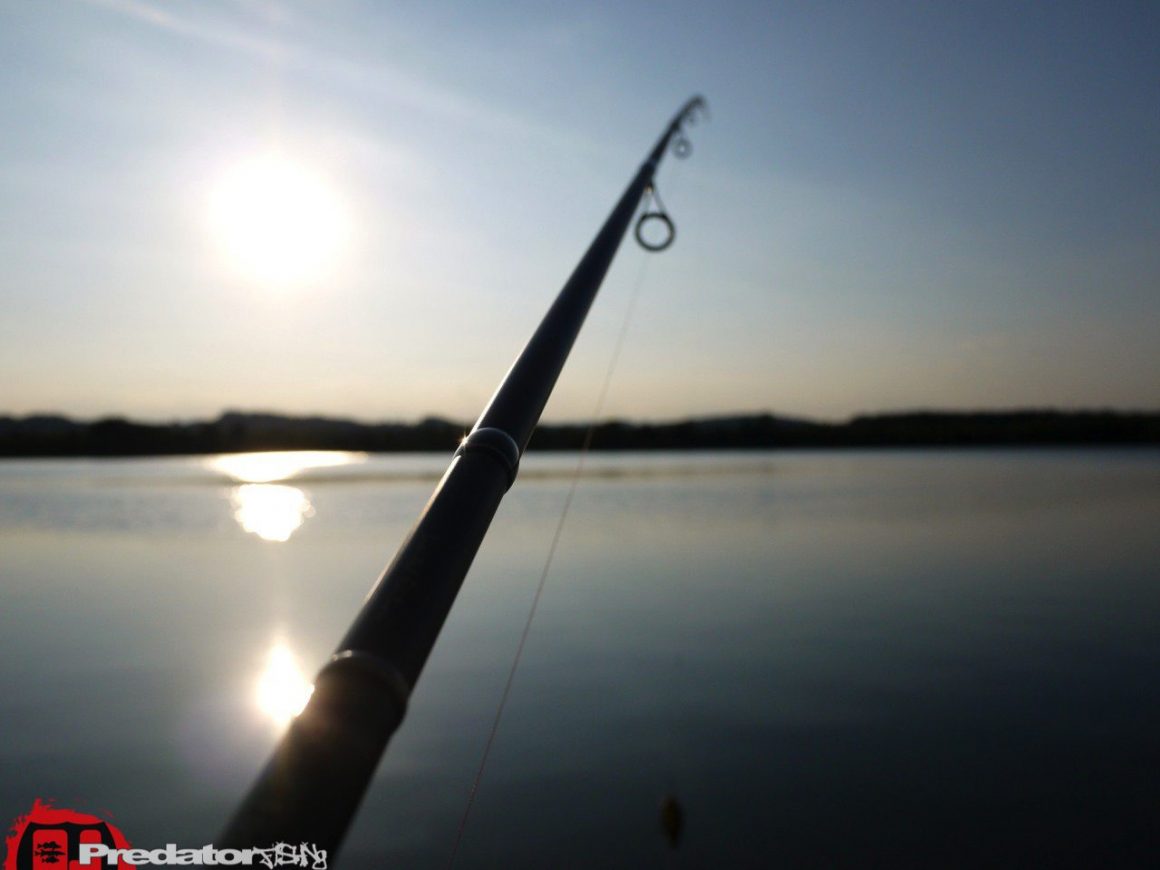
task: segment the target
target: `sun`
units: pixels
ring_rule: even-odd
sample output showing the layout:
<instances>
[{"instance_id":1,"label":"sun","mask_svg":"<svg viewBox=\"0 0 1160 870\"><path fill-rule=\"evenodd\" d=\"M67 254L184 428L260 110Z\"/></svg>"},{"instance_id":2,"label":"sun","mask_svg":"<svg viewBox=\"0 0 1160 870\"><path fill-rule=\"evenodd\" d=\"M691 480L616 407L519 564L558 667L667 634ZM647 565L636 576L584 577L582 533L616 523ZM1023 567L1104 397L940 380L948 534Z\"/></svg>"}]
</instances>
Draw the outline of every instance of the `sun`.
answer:
<instances>
[{"instance_id":1,"label":"sun","mask_svg":"<svg viewBox=\"0 0 1160 870\"><path fill-rule=\"evenodd\" d=\"M226 170L211 191L209 212L212 231L227 262L246 279L268 287L281 288L314 283L324 280L336 270L349 233L349 219L337 191L322 176L303 164L275 152L244 160Z\"/></svg>"}]
</instances>

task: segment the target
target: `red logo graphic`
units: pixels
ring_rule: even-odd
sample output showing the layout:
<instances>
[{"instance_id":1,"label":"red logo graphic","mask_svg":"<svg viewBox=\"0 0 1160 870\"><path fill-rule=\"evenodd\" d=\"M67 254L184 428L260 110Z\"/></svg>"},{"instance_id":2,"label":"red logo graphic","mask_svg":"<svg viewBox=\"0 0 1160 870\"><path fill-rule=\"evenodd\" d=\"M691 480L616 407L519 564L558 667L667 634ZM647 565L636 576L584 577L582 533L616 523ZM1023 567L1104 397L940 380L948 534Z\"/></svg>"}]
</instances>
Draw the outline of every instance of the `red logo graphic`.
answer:
<instances>
[{"instance_id":1,"label":"red logo graphic","mask_svg":"<svg viewBox=\"0 0 1160 870\"><path fill-rule=\"evenodd\" d=\"M111 848L126 849L131 846L125 837L115 826L95 816L51 806L51 802L36 799L29 813L16 819L7 837L7 853L2 870L115 870L126 870L133 866L123 862L117 865L108 864L102 859L94 859L89 865L80 865L79 860L80 844L102 844Z\"/></svg>"}]
</instances>

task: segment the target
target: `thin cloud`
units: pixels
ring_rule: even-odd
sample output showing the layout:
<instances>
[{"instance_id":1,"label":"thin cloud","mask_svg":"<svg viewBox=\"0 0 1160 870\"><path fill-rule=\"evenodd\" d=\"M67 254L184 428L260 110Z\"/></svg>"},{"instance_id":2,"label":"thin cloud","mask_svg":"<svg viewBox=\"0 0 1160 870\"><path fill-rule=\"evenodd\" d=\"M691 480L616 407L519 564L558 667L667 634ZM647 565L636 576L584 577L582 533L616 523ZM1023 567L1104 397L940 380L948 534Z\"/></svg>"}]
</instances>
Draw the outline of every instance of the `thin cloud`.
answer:
<instances>
[{"instance_id":1,"label":"thin cloud","mask_svg":"<svg viewBox=\"0 0 1160 870\"><path fill-rule=\"evenodd\" d=\"M436 115L472 126L518 133L547 142L553 146L574 147L579 143L554 128L533 122L525 117L505 110L492 103L469 97L375 61L322 51L285 38L257 37L231 26L211 21L198 21L138 0L82 0L89 5L101 8L194 41L276 61L281 64L325 76L346 87L371 92L400 106ZM284 11L268 8L281 27L291 23ZM297 23L306 29L317 30L315 26L298 17Z\"/></svg>"}]
</instances>

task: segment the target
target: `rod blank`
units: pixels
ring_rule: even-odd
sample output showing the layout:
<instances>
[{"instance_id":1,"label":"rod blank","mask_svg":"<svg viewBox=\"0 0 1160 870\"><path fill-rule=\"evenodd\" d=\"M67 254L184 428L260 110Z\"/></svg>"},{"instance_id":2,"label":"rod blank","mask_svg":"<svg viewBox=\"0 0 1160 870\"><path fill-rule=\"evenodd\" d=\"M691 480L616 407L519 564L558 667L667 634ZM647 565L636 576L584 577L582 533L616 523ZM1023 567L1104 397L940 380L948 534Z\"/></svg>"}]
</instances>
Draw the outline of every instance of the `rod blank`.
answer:
<instances>
[{"instance_id":1,"label":"rod blank","mask_svg":"<svg viewBox=\"0 0 1160 870\"><path fill-rule=\"evenodd\" d=\"M313 844L334 858L388 741L404 718L407 702L499 504L515 478L522 455L628 226L671 141L705 101L695 96L676 114L637 172L454 457L422 514L370 594L330 662L319 673L311 700L286 731L271 758L217 841L222 849L266 847L280 842Z\"/></svg>"}]
</instances>

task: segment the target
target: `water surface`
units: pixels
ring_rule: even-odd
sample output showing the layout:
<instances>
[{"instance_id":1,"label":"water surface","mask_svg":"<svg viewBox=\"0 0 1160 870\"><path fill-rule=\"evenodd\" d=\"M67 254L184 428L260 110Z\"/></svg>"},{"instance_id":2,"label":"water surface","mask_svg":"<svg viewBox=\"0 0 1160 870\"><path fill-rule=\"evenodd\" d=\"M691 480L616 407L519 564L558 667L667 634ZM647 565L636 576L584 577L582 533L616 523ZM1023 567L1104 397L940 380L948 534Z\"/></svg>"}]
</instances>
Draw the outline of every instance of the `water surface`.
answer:
<instances>
[{"instance_id":1,"label":"water surface","mask_svg":"<svg viewBox=\"0 0 1160 870\"><path fill-rule=\"evenodd\" d=\"M1160 451L1054 450L596 455L578 490L461 850L459 866L1144 866L1155 859L1160 818L1160 631ZM429 496L449 457L340 455L308 468L202 459L0 461L0 736L0 814L13 818L40 796L88 811L110 811L134 844L199 846L211 840L273 745L286 701L327 657ZM339 866L444 866L575 464L575 456L529 456L486 540L355 824ZM664 796L676 795L686 814L681 843L670 851L657 812Z\"/></svg>"}]
</instances>

